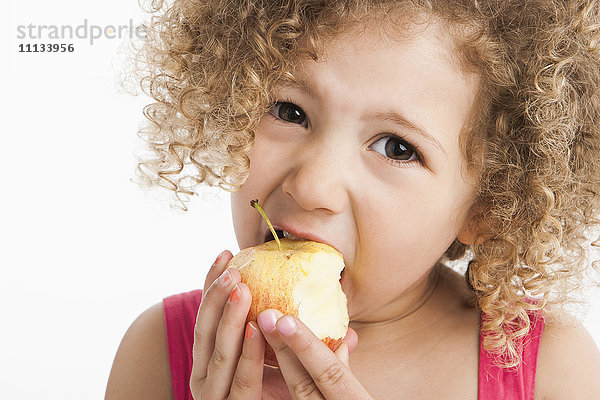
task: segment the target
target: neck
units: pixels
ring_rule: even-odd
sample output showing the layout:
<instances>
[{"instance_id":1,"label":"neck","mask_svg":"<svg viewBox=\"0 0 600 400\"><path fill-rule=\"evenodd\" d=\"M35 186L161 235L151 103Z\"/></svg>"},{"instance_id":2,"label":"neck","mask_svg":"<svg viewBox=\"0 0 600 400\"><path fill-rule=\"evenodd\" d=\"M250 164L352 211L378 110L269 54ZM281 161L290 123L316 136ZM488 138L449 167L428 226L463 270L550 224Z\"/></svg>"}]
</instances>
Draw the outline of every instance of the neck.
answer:
<instances>
[{"instance_id":1,"label":"neck","mask_svg":"<svg viewBox=\"0 0 600 400\"><path fill-rule=\"evenodd\" d=\"M416 342L428 340L432 325L445 318L444 315L448 313L449 307L453 307L448 288L449 271L441 264L436 264L428 274L403 294L401 299L394 302L393 311L388 314L394 316L380 321L352 320L349 325L358 333L360 350L367 351L375 351L386 348L390 343L382 343L382 338L395 342L397 346L404 347L414 346Z\"/></svg>"}]
</instances>

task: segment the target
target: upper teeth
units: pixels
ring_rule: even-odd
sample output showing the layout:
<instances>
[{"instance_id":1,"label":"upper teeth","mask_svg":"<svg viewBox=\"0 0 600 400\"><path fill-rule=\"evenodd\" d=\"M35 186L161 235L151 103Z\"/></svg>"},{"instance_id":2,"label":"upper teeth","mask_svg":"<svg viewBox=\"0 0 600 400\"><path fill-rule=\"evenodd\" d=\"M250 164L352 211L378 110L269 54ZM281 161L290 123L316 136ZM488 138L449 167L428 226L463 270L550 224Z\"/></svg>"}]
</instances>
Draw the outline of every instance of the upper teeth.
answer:
<instances>
[{"instance_id":1,"label":"upper teeth","mask_svg":"<svg viewBox=\"0 0 600 400\"><path fill-rule=\"evenodd\" d=\"M284 237L288 239L295 240L297 240L302 239L284 230L283 233Z\"/></svg>"}]
</instances>

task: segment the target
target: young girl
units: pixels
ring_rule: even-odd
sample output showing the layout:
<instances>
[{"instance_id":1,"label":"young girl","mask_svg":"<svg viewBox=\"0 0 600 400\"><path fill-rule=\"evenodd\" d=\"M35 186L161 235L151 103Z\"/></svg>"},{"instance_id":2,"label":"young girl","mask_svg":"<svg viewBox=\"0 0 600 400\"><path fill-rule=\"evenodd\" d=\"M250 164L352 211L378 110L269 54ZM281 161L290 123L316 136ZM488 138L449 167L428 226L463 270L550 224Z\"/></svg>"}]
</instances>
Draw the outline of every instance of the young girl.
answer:
<instances>
[{"instance_id":1,"label":"young girl","mask_svg":"<svg viewBox=\"0 0 600 400\"><path fill-rule=\"evenodd\" d=\"M210 269L203 290L172 296L142 314L129 329L118 351L108 384L106 399L576 399L600 398L600 353L587 331L558 311L591 270L585 233L598 223L600 180L600 9L598 1L502 1L498 0L424 1L215 1L176 0L168 11L153 21L143 52L150 68L145 82L156 102L144 110L153 124L142 133L157 156L140 164L147 177L181 195L194 194L194 185L201 182L230 190L235 231L240 249L265 242L268 228L248 202L258 198L277 229L339 249L345 260L342 287L347 296L351 327L340 349L332 353L299 320L270 309L245 325L251 295L236 269L226 267L233 254L225 250ZM262 366L265 342L273 346L281 369ZM469 256L468 270L462 275L448 268L449 262Z\"/></svg>"}]
</instances>

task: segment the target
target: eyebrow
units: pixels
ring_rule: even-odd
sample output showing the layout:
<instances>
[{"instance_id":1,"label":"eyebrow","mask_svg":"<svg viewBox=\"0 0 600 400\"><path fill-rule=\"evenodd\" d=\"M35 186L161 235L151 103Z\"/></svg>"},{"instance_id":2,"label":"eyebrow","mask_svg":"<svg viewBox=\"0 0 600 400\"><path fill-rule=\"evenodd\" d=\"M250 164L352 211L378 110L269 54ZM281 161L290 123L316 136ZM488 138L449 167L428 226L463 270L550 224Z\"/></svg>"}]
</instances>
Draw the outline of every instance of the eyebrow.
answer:
<instances>
[{"instance_id":1,"label":"eyebrow","mask_svg":"<svg viewBox=\"0 0 600 400\"><path fill-rule=\"evenodd\" d=\"M389 121L401 126L408 128L414 131L422 136L431 143L437 148L445 155L448 154L439 141L423 129L414 124L407 119L403 116L395 112L374 112L372 113L367 113L362 116L363 119L371 120L376 119L378 120Z\"/></svg>"},{"instance_id":2,"label":"eyebrow","mask_svg":"<svg viewBox=\"0 0 600 400\"><path fill-rule=\"evenodd\" d=\"M417 133L423 137L433 145L445 155L447 156L447 153L439 141L425 130L416 125L400 114L392 111L387 112L374 112L363 114L361 119L368 120L379 120L388 121L409 129ZM303 91L311 97L318 97L318 94L312 86L303 80L299 80L296 82L288 82L284 87Z\"/></svg>"}]
</instances>

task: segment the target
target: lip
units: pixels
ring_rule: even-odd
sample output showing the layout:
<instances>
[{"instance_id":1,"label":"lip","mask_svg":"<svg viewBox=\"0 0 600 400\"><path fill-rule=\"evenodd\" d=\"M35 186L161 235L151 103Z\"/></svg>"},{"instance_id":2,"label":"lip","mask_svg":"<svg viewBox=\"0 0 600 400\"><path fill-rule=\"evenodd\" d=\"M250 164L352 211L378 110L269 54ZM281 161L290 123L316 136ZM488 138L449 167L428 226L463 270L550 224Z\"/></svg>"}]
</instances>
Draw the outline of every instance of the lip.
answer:
<instances>
[{"instance_id":1,"label":"lip","mask_svg":"<svg viewBox=\"0 0 600 400\"><path fill-rule=\"evenodd\" d=\"M337 251L341 253L342 252L333 245L333 244L322 237L312 232L305 230L300 229L286 224L273 223L274 230L281 230L286 231L297 237L313 241L322 243L328 245L333 248ZM269 232L268 227L266 232Z\"/></svg>"}]
</instances>

